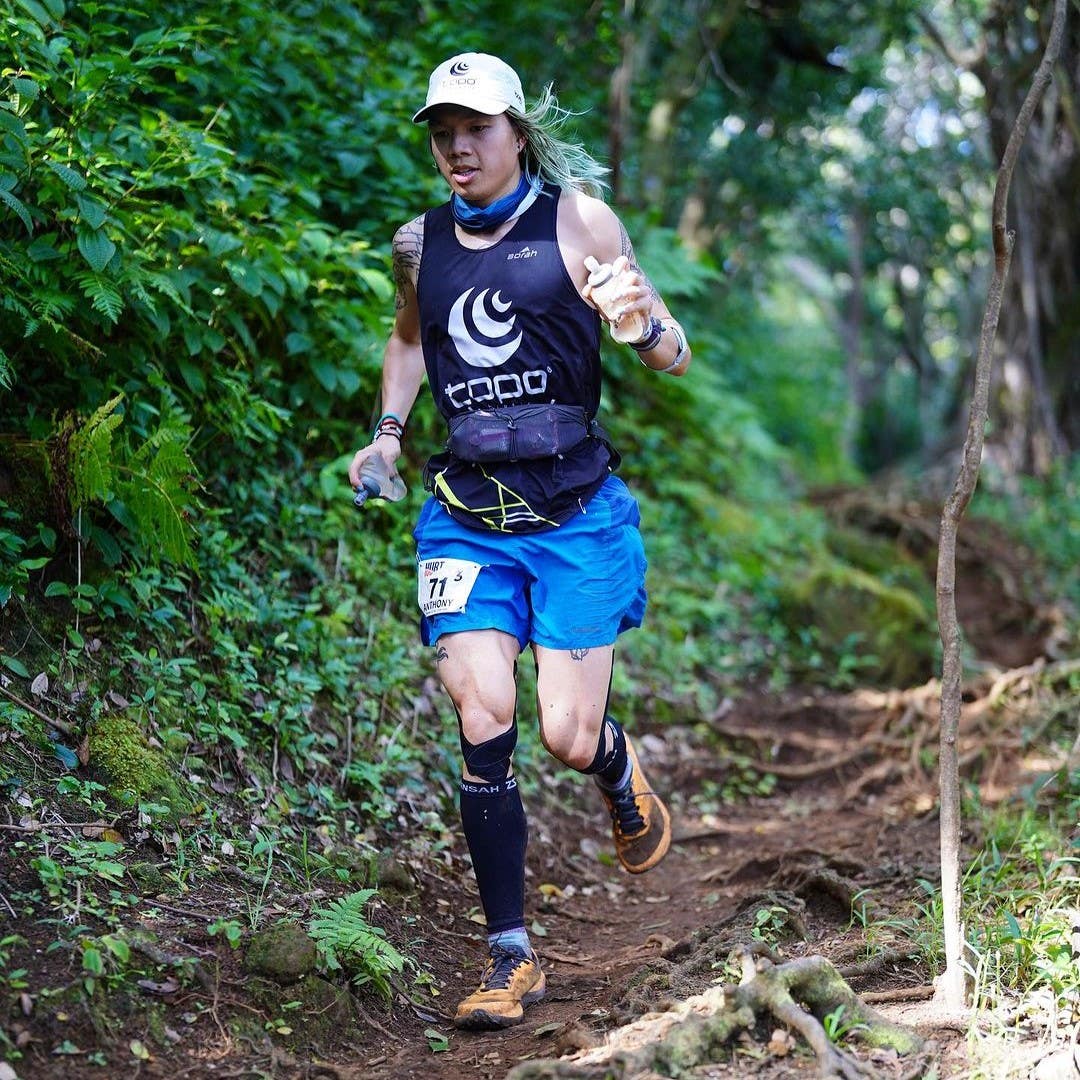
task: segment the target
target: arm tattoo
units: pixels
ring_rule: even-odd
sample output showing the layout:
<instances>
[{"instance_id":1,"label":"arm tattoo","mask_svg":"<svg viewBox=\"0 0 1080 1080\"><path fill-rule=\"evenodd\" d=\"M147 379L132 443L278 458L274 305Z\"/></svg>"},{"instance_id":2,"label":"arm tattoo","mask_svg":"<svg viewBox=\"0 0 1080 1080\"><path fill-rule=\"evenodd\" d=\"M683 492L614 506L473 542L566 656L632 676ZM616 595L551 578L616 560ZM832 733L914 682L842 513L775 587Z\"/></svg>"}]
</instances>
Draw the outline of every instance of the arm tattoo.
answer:
<instances>
[{"instance_id":1,"label":"arm tattoo","mask_svg":"<svg viewBox=\"0 0 1080 1080\"><path fill-rule=\"evenodd\" d=\"M407 287L413 286L418 272L423 245L423 218L419 217L401 227L395 235L393 243L393 275L396 289L395 306L398 311L407 304Z\"/></svg>"},{"instance_id":2,"label":"arm tattoo","mask_svg":"<svg viewBox=\"0 0 1080 1080\"><path fill-rule=\"evenodd\" d=\"M577 661L583 661L589 652L589 649L573 649L569 650L571 659Z\"/></svg>"},{"instance_id":3,"label":"arm tattoo","mask_svg":"<svg viewBox=\"0 0 1080 1080\"><path fill-rule=\"evenodd\" d=\"M639 265L637 264L631 241L624 225L620 221L620 254L626 256L629 261L630 268L641 275L649 291L652 303L657 303L660 299L658 292Z\"/></svg>"}]
</instances>

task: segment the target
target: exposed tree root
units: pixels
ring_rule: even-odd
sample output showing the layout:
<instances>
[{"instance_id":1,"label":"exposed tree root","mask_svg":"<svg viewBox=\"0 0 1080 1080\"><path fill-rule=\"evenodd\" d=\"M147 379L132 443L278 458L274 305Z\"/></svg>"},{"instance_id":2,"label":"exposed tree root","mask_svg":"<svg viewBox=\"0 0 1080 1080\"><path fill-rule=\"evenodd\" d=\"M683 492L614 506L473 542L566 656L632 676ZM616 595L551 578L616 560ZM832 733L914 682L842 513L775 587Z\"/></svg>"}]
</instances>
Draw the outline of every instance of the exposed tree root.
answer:
<instances>
[{"instance_id":1,"label":"exposed tree root","mask_svg":"<svg viewBox=\"0 0 1080 1080\"><path fill-rule=\"evenodd\" d=\"M840 773L847 782L842 806L858 801L867 790L904 782L920 789L933 786L924 756L928 748L936 754L940 716L940 682L934 679L921 686L904 690L858 691L844 698L850 731L831 735L804 731L794 725L801 719L806 724L806 705L783 712L752 729L729 720L717 720L717 730L721 735L756 747L756 769L791 782L807 781L826 773ZM962 770L978 768L983 776L993 776L996 769L1009 770L1022 742L1016 735L1015 715L1005 721L1006 710L1031 716L1036 738L1041 728L1057 722L1064 712L1046 701L1056 686L1080 670L1080 660L1072 659L1049 662L1041 658L1028 665L1003 672L992 670L965 686L959 726L958 755ZM1080 730L1067 764L1080 766ZM692 840L707 838L708 832L692 836ZM1026 742L1034 737L1029 729Z\"/></svg>"},{"instance_id":2,"label":"exposed tree root","mask_svg":"<svg viewBox=\"0 0 1080 1080\"><path fill-rule=\"evenodd\" d=\"M609 1034L603 1046L580 1052L567 1059L527 1062L513 1069L506 1080L629 1080L650 1075L672 1078L687 1075L695 1066L718 1060L722 1048L743 1030L751 1030L768 1016L797 1032L817 1056L821 1077L839 1080L864 1080L882 1075L878 1070L830 1041L821 1019L843 1006L843 1021L869 1047L901 1055L920 1054L924 1044L915 1031L896 1025L860 1001L827 958L815 956L781 962L763 946L741 949L742 978L738 986L715 986L663 1013L651 1013Z\"/></svg>"}]
</instances>

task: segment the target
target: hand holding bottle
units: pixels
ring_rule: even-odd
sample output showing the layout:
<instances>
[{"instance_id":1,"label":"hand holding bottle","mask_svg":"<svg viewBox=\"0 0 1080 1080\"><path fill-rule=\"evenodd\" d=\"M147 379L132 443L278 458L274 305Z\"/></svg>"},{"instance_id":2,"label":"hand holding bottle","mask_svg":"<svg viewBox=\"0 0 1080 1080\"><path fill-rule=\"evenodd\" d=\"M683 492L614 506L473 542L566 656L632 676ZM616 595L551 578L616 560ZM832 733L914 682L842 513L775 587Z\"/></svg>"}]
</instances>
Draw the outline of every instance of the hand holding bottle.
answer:
<instances>
[{"instance_id":1,"label":"hand holding bottle","mask_svg":"<svg viewBox=\"0 0 1080 1080\"><path fill-rule=\"evenodd\" d=\"M369 498L381 498L391 502L400 501L408 491L399 474L395 464L387 459L374 443L355 454L349 469L349 480L355 492L353 502L356 507L362 508Z\"/></svg>"},{"instance_id":2,"label":"hand holding bottle","mask_svg":"<svg viewBox=\"0 0 1080 1080\"><path fill-rule=\"evenodd\" d=\"M645 296L641 289L638 276L625 256L620 256L611 264L602 264L592 255L585 257L584 264L589 273L588 282L582 290L582 296L595 305L608 325L612 337L617 341L629 343L642 340L650 331L649 305L634 306L641 302L641 296L634 297L635 290Z\"/></svg>"}]
</instances>

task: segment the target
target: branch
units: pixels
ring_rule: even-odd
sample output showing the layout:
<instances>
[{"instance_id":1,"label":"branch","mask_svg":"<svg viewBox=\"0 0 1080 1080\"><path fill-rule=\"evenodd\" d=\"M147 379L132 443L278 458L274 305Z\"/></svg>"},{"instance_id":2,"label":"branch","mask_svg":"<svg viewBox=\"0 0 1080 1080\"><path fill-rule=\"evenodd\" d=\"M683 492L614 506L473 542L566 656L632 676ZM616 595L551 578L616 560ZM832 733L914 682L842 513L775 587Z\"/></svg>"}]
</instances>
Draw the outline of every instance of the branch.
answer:
<instances>
[{"instance_id":1,"label":"branch","mask_svg":"<svg viewBox=\"0 0 1080 1080\"><path fill-rule=\"evenodd\" d=\"M961 463L952 493L944 505L940 529L936 587L939 631L943 646L940 745L940 836L946 968L940 989L945 1006L955 1010L963 1009L965 993L962 963L963 932L960 920L960 890L959 857L961 818L957 742L961 705L961 636L955 604L956 539L960 522L975 488L983 449L994 343L1015 236L1006 229L1007 198L1015 163L1035 109L1051 79L1063 39L1067 0L1055 0L1053 20L1046 48L1030 88L1015 121L997 174L992 215L994 266L980 336L973 393Z\"/></svg>"},{"instance_id":2,"label":"branch","mask_svg":"<svg viewBox=\"0 0 1080 1080\"><path fill-rule=\"evenodd\" d=\"M958 49L947 40L937 25L929 16L922 12L917 12L916 17L926 33L949 61L956 66L972 72L986 59L986 47L985 38L981 45Z\"/></svg>"},{"instance_id":3,"label":"branch","mask_svg":"<svg viewBox=\"0 0 1080 1080\"><path fill-rule=\"evenodd\" d=\"M52 718L34 706L24 701L0 683L0 693L2 693L17 705L67 736L72 737L76 735L75 728L67 722Z\"/></svg>"}]
</instances>

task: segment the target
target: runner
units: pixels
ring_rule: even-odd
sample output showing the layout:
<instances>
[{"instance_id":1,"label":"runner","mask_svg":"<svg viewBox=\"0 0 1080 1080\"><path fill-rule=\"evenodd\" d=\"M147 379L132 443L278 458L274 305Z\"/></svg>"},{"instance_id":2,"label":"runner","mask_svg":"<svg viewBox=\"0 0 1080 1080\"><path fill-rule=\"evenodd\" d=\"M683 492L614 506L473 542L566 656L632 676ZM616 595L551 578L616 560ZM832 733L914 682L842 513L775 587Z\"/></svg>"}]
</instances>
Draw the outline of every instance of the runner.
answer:
<instances>
[{"instance_id":1,"label":"runner","mask_svg":"<svg viewBox=\"0 0 1080 1080\"><path fill-rule=\"evenodd\" d=\"M517 658L529 646L536 660L539 728L545 748L565 765L593 777L612 819L615 850L627 872L645 873L667 854L671 832L668 810L646 780L632 743L608 710L615 641L620 632L640 625L645 610L645 561L636 502L615 472L620 458L595 420L601 397L600 305L616 336L626 339L650 373L684 375L692 358L682 329L637 264L626 230L600 197L605 169L559 133L566 116L549 88L527 109L518 74L491 54L465 53L447 60L431 74L426 102L413 119L428 126L431 153L451 192L450 200L399 228L393 242L397 318L384 355L381 414L372 443L356 453L348 473L355 488L364 462L377 453L394 472L407 420L425 377L448 427L448 447L428 461L424 482L431 493L416 527L422 641L435 649L436 668L458 714L463 765L460 812L487 923L490 958L478 989L459 1005L455 1022L462 1028L501 1028L521 1022L524 1006L544 996L545 977L526 930L524 876L528 827L511 761L517 737ZM612 278L599 284L610 263Z\"/></svg>"}]
</instances>

